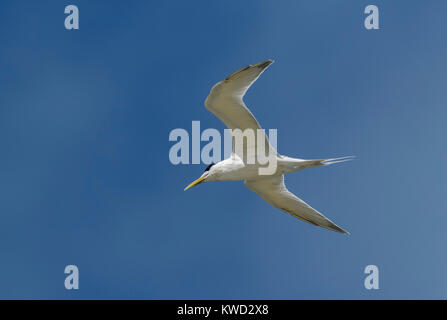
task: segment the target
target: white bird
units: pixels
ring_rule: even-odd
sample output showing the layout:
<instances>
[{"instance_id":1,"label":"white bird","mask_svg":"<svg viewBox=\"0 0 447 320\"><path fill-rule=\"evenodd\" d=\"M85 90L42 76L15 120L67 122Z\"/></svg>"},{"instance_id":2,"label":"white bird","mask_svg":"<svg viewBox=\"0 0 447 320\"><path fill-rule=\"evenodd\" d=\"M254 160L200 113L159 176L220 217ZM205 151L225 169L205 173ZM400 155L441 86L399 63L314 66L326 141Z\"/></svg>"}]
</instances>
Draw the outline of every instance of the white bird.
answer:
<instances>
[{"instance_id":1,"label":"white bird","mask_svg":"<svg viewBox=\"0 0 447 320\"><path fill-rule=\"evenodd\" d=\"M330 220L288 190L284 182L284 174L318 166L323 166L350 160L354 157L313 160L307 160L280 155L270 144L265 134L252 141L247 141L242 148L235 148L235 142L233 137L233 152L229 158L208 166L202 176L187 186L185 190L207 181L244 180L247 187L272 205L287 213L308 223L342 233L349 233L335 224ZM246 92L268 66L272 64L272 59L257 64L247 66L237 71L224 80L216 84L212 89L205 102L205 107L216 116L230 129L239 129L243 131L247 129L257 130L261 128L258 122L242 100ZM269 155L274 156L277 164L275 172L270 175L259 175L260 164L249 160L255 154L254 150L262 143L265 145Z\"/></svg>"}]
</instances>

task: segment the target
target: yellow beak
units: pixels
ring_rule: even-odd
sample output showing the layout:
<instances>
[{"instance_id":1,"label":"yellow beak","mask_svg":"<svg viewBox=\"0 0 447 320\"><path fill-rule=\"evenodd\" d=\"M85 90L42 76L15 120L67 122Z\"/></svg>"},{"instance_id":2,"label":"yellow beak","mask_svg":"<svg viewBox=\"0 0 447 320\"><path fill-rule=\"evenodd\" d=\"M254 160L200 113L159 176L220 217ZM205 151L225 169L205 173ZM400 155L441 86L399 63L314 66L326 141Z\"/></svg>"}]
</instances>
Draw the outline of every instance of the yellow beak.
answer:
<instances>
[{"instance_id":1,"label":"yellow beak","mask_svg":"<svg viewBox=\"0 0 447 320\"><path fill-rule=\"evenodd\" d=\"M185 191L192 187L197 185L203 182L204 182L205 178L203 177L201 177L197 179L187 186L184 190Z\"/></svg>"}]
</instances>

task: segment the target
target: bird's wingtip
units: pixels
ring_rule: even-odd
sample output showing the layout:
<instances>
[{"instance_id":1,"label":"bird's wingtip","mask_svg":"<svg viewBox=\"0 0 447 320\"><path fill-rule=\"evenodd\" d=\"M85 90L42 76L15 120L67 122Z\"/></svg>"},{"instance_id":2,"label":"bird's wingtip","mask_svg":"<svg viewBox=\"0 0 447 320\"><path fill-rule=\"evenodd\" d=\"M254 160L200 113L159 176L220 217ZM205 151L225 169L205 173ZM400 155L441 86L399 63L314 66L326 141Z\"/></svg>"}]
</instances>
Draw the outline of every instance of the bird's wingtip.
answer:
<instances>
[{"instance_id":1,"label":"bird's wingtip","mask_svg":"<svg viewBox=\"0 0 447 320\"><path fill-rule=\"evenodd\" d=\"M333 230L343 234L350 235L350 232L344 229L337 226L338 227Z\"/></svg>"},{"instance_id":2,"label":"bird's wingtip","mask_svg":"<svg viewBox=\"0 0 447 320\"><path fill-rule=\"evenodd\" d=\"M259 63L257 66L262 69L264 69L268 67L270 65L274 63L274 60L270 59L268 59L264 61Z\"/></svg>"},{"instance_id":3,"label":"bird's wingtip","mask_svg":"<svg viewBox=\"0 0 447 320\"><path fill-rule=\"evenodd\" d=\"M330 226L326 227L329 229L333 231L334 231L344 234L350 235L350 232L346 230L331 222Z\"/></svg>"}]
</instances>

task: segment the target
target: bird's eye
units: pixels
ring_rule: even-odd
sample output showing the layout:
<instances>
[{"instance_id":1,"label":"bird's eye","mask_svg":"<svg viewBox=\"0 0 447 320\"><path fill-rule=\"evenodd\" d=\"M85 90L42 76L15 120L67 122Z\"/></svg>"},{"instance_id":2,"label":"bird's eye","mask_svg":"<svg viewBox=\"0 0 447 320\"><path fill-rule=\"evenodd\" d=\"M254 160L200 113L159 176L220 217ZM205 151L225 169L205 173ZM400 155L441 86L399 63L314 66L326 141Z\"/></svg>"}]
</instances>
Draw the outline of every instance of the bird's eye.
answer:
<instances>
[{"instance_id":1,"label":"bird's eye","mask_svg":"<svg viewBox=\"0 0 447 320\"><path fill-rule=\"evenodd\" d=\"M205 172L209 171L210 169L215 163L211 163L210 166L209 164L205 170Z\"/></svg>"}]
</instances>

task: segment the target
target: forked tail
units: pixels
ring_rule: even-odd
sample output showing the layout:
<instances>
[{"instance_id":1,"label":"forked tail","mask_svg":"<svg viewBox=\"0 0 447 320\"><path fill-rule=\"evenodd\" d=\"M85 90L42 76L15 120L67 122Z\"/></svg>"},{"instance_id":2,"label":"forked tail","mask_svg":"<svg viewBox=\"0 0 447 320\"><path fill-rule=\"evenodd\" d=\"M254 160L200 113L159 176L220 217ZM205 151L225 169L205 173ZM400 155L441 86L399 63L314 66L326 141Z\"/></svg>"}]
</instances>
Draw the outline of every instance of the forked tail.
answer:
<instances>
[{"instance_id":1,"label":"forked tail","mask_svg":"<svg viewBox=\"0 0 447 320\"><path fill-rule=\"evenodd\" d=\"M309 160L299 159L294 159L290 162L290 166L292 170L288 172L298 171L306 168L310 168L320 166L324 166L347 161L353 160L356 156L348 156L344 157L327 159Z\"/></svg>"},{"instance_id":2,"label":"forked tail","mask_svg":"<svg viewBox=\"0 0 447 320\"><path fill-rule=\"evenodd\" d=\"M347 156L343 157L329 159L319 160L321 163L321 165L329 165L342 162L350 161L354 159L356 157L354 156Z\"/></svg>"}]
</instances>

